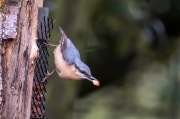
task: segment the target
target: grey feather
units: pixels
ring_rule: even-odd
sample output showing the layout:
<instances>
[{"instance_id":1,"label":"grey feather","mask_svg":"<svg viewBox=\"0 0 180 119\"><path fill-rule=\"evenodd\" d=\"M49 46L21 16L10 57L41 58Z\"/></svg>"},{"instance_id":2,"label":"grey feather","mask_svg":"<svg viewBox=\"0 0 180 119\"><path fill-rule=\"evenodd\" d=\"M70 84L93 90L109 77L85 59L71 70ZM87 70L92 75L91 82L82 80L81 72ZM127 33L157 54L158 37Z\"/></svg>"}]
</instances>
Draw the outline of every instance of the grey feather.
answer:
<instances>
[{"instance_id":1,"label":"grey feather","mask_svg":"<svg viewBox=\"0 0 180 119\"><path fill-rule=\"evenodd\" d=\"M78 51L79 50L74 49L76 48L71 47L69 48L68 48L62 52L63 57L66 62L70 65L73 65L75 61L75 59L78 59L76 58L80 59L80 55Z\"/></svg>"},{"instance_id":2,"label":"grey feather","mask_svg":"<svg viewBox=\"0 0 180 119\"><path fill-rule=\"evenodd\" d=\"M84 63L78 58L76 58L74 63L76 68L78 68L79 71L86 73L87 76L91 76L91 72L88 66Z\"/></svg>"},{"instance_id":3,"label":"grey feather","mask_svg":"<svg viewBox=\"0 0 180 119\"><path fill-rule=\"evenodd\" d=\"M81 61L79 52L71 41L66 35L63 30L59 27L60 31L62 35L60 43L61 45L61 51L64 59L69 65L73 65L80 71L86 73L86 75L91 76L91 73L89 67Z\"/></svg>"},{"instance_id":4,"label":"grey feather","mask_svg":"<svg viewBox=\"0 0 180 119\"><path fill-rule=\"evenodd\" d=\"M71 41L66 35L62 29L61 28L60 26L59 28L62 35L60 43L61 45L61 51L64 59L69 65L73 65L76 58L79 58L80 60L80 56L79 52Z\"/></svg>"}]
</instances>

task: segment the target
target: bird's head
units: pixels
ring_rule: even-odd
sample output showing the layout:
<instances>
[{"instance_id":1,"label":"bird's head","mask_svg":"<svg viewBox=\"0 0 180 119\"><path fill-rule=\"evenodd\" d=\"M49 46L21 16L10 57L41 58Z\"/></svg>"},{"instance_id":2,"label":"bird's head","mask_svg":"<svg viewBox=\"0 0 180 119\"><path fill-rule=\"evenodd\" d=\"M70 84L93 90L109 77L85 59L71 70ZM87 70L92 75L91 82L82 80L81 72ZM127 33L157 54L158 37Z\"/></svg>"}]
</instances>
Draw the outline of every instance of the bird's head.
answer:
<instances>
[{"instance_id":1,"label":"bird's head","mask_svg":"<svg viewBox=\"0 0 180 119\"><path fill-rule=\"evenodd\" d=\"M77 73L78 77L82 79L86 79L92 82L94 85L99 86L100 84L98 80L91 75L91 72L88 66L80 60L78 59L76 60L75 61L75 66L77 70L76 71L76 75Z\"/></svg>"}]
</instances>

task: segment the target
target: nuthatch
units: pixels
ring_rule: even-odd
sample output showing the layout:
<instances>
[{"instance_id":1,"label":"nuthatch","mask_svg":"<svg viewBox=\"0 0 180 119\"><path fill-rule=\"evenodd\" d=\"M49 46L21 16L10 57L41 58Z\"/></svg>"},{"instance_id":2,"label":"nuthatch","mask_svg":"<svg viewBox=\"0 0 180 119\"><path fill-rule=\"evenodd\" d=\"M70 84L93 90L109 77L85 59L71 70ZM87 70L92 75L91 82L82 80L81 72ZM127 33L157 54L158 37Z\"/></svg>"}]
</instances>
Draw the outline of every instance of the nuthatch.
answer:
<instances>
[{"instance_id":1,"label":"nuthatch","mask_svg":"<svg viewBox=\"0 0 180 119\"><path fill-rule=\"evenodd\" d=\"M81 61L79 52L71 41L66 35L63 30L59 27L59 29L62 35L61 38L59 45L53 45L49 43L45 45L53 46L57 46L56 47L53 52L54 54L55 63L56 69L54 69L50 74L48 71L47 76L44 80L49 76L56 70L56 71L60 78L65 79L70 79L75 80L86 79L92 82L94 85L99 86L100 84L98 80L92 76L89 68L86 64Z\"/></svg>"}]
</instances>

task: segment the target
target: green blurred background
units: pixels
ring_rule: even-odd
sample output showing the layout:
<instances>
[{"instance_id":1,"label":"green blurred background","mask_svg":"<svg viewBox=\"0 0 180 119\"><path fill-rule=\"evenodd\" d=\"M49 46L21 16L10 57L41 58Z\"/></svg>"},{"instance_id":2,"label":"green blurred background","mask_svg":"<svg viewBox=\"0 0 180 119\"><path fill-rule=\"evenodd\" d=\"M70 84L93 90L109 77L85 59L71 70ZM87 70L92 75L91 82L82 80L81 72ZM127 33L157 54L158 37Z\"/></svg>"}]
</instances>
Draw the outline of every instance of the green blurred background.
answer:
<instances>
[{"instance_id":1,"label":"green blurred background","mask_svg":"<svg viewBox=\"0 0 180 119\"><path fill-rule=\"evenodd\" d=\"M48 7L50 11L50 17L56 19L55 26L51 33L51 44L58 44L60 39L60 34L57 26L60 25L68 36L79 50L83 61L90 67L93 76L97 78L101 83L101 87L95 87L92 83L85 80L79 81L69 81L60 79L55 72L53 76L48 78L46 101L46 114L47 119L180 119L180 35L180 0L45 0L44 7ZM54 67L53 48L50 48L49 71L55 68Z\"/></svg>"}]
</instances>

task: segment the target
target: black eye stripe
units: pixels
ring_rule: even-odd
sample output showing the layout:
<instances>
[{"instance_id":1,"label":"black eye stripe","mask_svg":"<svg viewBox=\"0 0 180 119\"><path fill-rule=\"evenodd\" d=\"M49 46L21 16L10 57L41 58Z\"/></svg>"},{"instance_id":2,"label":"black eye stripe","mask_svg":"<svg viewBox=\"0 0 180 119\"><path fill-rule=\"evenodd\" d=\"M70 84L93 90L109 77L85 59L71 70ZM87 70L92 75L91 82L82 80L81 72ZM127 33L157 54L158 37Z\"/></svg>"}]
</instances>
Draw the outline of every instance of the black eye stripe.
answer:
<instances>
[{"instance_id":1,"label":"black eye stripe","mask_svg":"<svg viewBox=\"0 0 180 119\"><path fill-rule=\"evenodd\" d=\"M87 74L83 71L82 72L83 74Z\"/></svg>"},{"instance_id":2,"label":"black eye stripe","mask_svg":"<svg viewBox=\"0 0 180 119\"><path fill-rule=\"evenodd\" d=\"M84 71L81 71L81 74L82 72L85 76L86 75L88 74Z\"/></svg>"}]
</instances>

